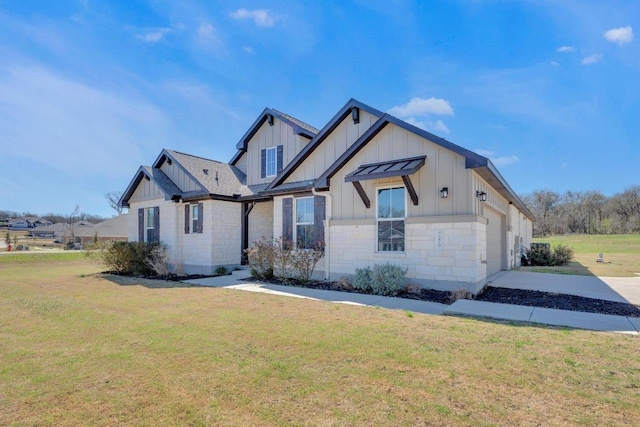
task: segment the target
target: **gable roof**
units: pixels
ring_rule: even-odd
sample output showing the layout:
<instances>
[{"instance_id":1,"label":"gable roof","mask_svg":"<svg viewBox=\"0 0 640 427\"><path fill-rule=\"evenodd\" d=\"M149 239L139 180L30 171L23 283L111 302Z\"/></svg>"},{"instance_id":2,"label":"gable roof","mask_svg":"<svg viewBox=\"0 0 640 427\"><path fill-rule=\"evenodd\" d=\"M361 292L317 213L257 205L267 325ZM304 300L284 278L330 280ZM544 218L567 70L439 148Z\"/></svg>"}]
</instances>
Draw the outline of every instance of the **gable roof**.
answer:
<instances>
[{"instance_id":1,"label":"gable roof","mask_svg":"<svg viewBox=\"0 0 640 427\"><path fill-rule=\"evenodd\" d=\"M181 190L160 169L152 168L148 166L141 166L138 170L127 188L119 200L118 205L122 207L129 208L129 200L140 183L144 178L155 183L165 195L165 200L177 200L180 198Z\"/></svg>"},{"instance_id":2,"label":"gable roof","mask_svg":"<svg viewBox=\"0 0 640 427\"><path fill-rule=\"evenodd\" d=\"M371 107L352 98L336 113L333 117L315 136L274 179L267 188L269 190L273 189L281 184L306 158L310 156L313 152L327 137L332 131L336 129L345 118L351 114L353 109L361 109L369 113L374 116L379 117L385 114Z\"/></svg>"},{"instance_id":3,"label":"gable roof","mask_svg":"<svg viewBox=\"0 0 640 427\"><path fill-rule=\"evenodd\" d=\"M465 158L465 165L467 169L473 169L483 178L500 194L509 202L513 204L532 220L534 216L501 175L489 159L426 131L385 113L354 143L315 181L314 188L319 189L328 189L331 177L336 173L370 141L389 124L393 124L454 152Z\"/></svg>"},{"instance_id":4,"label":"gable roof","mask_svg":"<svg viewBox=\"0 0 640 427\"><path fill-rule=\"evenodd\" d=\"M260 128L270 117L277 118L291 127L295 134L311 139L318 133L318 129L298 119L274 109L269 108L265 108L236 145L238 151L229 162L233 166L247 149L247 144Z\"/></svg>"},{"instance_id":5,"label":"gable roof","mask_svg":"<svg viewBox=\"0 0 640 427\"><path fill-rule=\"evenodd\" d=\"M194 200L206 198L233 199L250 196L255 194L246 184L246 175L235 166L225 163L164 148L154 162L152 167L142 166L136 174L119 202L122 207L129 207L128 201L143 178L151 180L161 189L165 196L165 200ZM175 163L195 184L198 189L190 191L182 191L160 168L166 162Z\"/></svg>"}]
</instances>

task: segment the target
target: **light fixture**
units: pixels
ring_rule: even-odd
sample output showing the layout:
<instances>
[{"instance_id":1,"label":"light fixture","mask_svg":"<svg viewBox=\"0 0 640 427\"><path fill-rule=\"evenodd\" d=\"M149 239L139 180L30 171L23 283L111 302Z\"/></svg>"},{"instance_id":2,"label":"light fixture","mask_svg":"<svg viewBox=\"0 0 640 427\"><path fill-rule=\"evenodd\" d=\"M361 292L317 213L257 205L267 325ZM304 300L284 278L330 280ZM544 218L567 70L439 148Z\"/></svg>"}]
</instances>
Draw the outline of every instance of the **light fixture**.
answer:
<instances>
[{"instance_id":1,"label":"light fixture","mask_svg":"<svg viewBox=\"0 0 640 427\"><path fill-rule=\"evenodd\" d=\"M487 199L487 193L483 191L478 191L477 190L476 195L481 202L485 202Z\"/></svg>"},{"instance_id":2,"label":"light fixture","mask_svg":"<svg viewBox=\"0 0 640 427\"><path fill-rule=\"evenodd\" d=\"M448 187L444 187L440 190L441 198L448 198Z\"/></svg>"}]
</instances>

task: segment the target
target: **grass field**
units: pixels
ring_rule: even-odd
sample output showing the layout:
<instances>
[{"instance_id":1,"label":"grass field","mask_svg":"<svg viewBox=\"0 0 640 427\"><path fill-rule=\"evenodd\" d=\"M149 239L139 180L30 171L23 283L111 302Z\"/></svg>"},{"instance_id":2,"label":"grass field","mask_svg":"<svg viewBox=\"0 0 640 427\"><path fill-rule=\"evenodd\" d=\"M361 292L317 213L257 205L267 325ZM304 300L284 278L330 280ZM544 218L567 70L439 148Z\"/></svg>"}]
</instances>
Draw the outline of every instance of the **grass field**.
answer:
<instances>
[{"instance_id":1,"label":"grass field","mask_svg":"<svg viewBox=\"0 0 640 427\"><path fill-rule=\"evenodd\" d=\"M499 323L345 305L221 289L189 287L183 284L96 276L100 268L71 253L67 259L6 255L0 261L0 425L137 425L412 425L640 425L640 339L630 336Z\"/></svg>"},{"instance_id":2,"label":"grass field","mask_svg":"<svg viewBox=\"0 0 640 427\"><path fill-rule=\"evenodd\" d=\"M523 270L564 274L593 275L604 277L634 277L640 275L640 234L632 235L574 235L556 236L541 238L535 238L533 242L544 242L551 243L552 247L558 244L564 244L574 249L575 255L575 261L566 266L560 267L524 267ZM600 252L604 255L604 264L596 261Z\"/></svg>"}]
</instances>

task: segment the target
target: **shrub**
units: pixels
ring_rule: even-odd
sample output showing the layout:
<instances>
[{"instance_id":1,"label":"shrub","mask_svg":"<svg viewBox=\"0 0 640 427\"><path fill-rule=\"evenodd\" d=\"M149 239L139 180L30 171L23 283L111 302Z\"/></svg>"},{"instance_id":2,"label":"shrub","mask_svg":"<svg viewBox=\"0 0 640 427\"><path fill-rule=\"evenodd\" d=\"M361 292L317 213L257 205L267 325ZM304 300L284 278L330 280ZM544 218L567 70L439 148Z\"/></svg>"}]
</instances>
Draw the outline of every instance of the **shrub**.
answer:
<instances>
[{"instance_id":1,"label":"shrub","mask_svg":"<svg viewBox=\"0 0 640 427\"><path fill-rule=\"evenodd\" d=\"M354 288L362 292L369 292L376 295L393 296L397 295L403 288L405 284L405 275L407 270L401 266L389 263L383 264L375 264L373 268L367 267L360 269L357 268L353 283Z\"/></svg>"},{"instance_id":2,"label":"shrub","mask_svg":"<svg viewBox=\"0 0 640 427\"><path fill-rule=\"evenodd\" d=\"M145 265L157 275L160 276L168 276L170 273L168 264L169 258L166 250L166 246L162 245L156 244L146 256L144 260Z\"/></svg>"},{"instance_id":3,"label":"shrub","mask_svg":"<svg viewBox=\"0 0 640 427\"><path fill-rule=\"evenodd\" d=\"M458 288L450 293L449 299L452 304L458 300L463 299L473 300L473 295L469 290L462 288Z\"/></svg>"},{"instance_id":4,"label":"shrub","mask_svg":"<svg viewBox=\"0 0 640 427\"><path fill-rule=\"evenodd\" d=\"M97 242L88 248L86 256L94 259L101 263L117 274L128 274L137 276L154 275L158 274L150 264L156 263L156 266L163 272L162 268L166 268L166 247L158 243L130 242L118 241ZM161 259L165 261L164 267L160 264Z\"/></svg>"},{"instance_id":5,"label":"shrub","mask_svg":"<svg viewBox=\"0 0 640 427\"><path fill-rule=\"evenodd\" d=\"M565 245L560 244L556 246L551 251L551 246L548 244L532 244L530 249L526 250L526 259L524 265L539 266L562 266L568 264L574 257L573 249Z\"/></svg>"},{"instance_id":6,"label":"shrub","mask_svg":"<svg viewBox=\"0 0 640 427\"><path fill-rule=\"evenodd\" d=\"M231 274L229 270L224 266L217 266L215 270L215 274L219 276L227 275Z\"/></svg>"},{"instance_id":7,"label":"shrub","mask_svg":"<svg viewBox=\"0 0 640 427\"><path fill-rule=\"evenodd\" d=\"M274 241L263 238L259 241L253 242L253 247L245 250L247 256L252 277L260 279L269 279L273 278L276 253L275 254L277 248Z\"/></svg>"},{"instance_id":8,"label":"shrub","mask_svg":"<svg viewBox=\"0 0 640 427\"><path fill-rule=\"evenodd\" d=\"M553 265L560 266L566 265L573 260L574 253L572 248L562 244L558 244L560 245L555 246L553 250L552 259Z\"/></svg>"},{"instance_id":9,"label":"shrub","mask_svg":"<svg viewBox=\"0 0 640 427\"><path fill-rule=\"evenodd\" d=\"M290 262L291 268L294 278L304 283L309 283L314 270L318 262L324 255L324 245L321 243L316 243L312 249L299 249L292 252L290 258Z\"/></svg>"},{"instance_id":10,"label":"shrub","mask_svg":"<svg viewBox=\"0 0 640 427\"><path fill-rule=\"evenodd\" d=\"M274 255L273 274L278 280L285 281L289 278L289 268L292 257L293 250L295 245L290 241L281 237L274 242Z\"/></svg>"},{"instance_id":11,"label":"shrub","mask_svg":"<svg viewBox=\"0 0 640 427\"><path fill-rule=\"evenodd\" d=\"M352 284L353 288L359 291L368 293L372 291L372 285L371 287L372 277L372 271L370 267L366 267L362 269L356 268L355 272L355 276Z\"/></svg>"}]
</instances>

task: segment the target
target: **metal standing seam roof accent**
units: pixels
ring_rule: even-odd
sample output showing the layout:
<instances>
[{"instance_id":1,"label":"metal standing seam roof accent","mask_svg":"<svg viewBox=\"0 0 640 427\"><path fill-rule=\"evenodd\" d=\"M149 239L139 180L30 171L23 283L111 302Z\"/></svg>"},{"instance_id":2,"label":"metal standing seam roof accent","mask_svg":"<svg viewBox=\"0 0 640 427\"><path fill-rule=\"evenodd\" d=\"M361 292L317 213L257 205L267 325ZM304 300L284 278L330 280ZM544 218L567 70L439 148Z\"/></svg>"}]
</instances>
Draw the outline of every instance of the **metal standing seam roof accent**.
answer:
<instances>
[{"instance_id":1,"label":"metal standing seam roof accent","mask_svg":"<svg viewBox=\"0 0 640 427\"><path fill-rule=\"evenodd\" d=\"M354 171L345 176L345 182L350 182L375 179L411 175L418 171L425 163L426 155L395 160L361 165Z\"/></svg>"}]
</instances>

